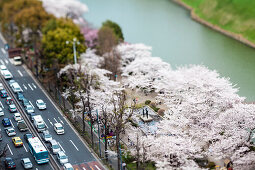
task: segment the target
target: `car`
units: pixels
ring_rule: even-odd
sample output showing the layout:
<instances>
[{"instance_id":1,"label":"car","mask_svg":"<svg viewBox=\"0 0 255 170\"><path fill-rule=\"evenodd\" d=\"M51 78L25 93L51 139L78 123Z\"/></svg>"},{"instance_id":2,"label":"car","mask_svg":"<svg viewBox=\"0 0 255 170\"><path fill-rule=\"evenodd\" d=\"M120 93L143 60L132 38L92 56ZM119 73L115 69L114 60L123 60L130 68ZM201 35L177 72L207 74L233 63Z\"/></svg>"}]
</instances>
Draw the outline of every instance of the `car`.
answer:
<instances>
[{"instance_id":1,"label":"car","mask_svg":"<svg viewBox=\"0 0 255 170\"><path fill-rule=\"evenodd\" d=\"M22 158L21 161L22 166L23 164L24 169L32 169L33 167L33 165L29 158Z\"/></svg>"},{"instance_id":2,"label":"car","mask_svg":"<svg viewBox=\"0 0 255 170\"><path fill-rule=\"evenodd\" d=\"M18 121L17 126L20 132L21 131L22 132L23 131L27 131L28 129L27 125L25 124L24 120L20 120L22 121Z\"/></svg>"},{"instance_id":3,"label":"car","mask_svg":"<svg viewBox=\"0 0 255 170\"><path fill-rule=\"evenodd\" d=\"M2 108L0 106L0 116L4 116L4 113Z\"/></svg>"},{"instance_id":4,"label":"car","mask_svg":"<svg viewBox=\"0 0 255 170\"><path fill-rule=\"evenodd\" d=\"M45 130L44 132L43 130L42 137L45 142L50 142L48 141L52 140L52 137L48 130Z\"/></svg>"},{"instance_id":5,"label":"car","mask_svg":"<svg viewBox=\"0 0 255 170\"><path fill-rule=\"evenodd\" d=\"M26 105L30 105L30 103L25 97L22 101L23 106L25 107Z\"/></svg>"},{"instance_id":6,"label":"car","mask_svg":"<svg viewBox=\"0 0 255 170\"><path fill-rule=\"evenodd\" d=\"M0 65L0 69L1 71L6 70L7 70L7 67L4 65Z\"/></svg>"},{"instance_id":7,"label":"car","mask_svg":"<svg viewBox=\"0 0 255 170\"><path fill-rule=\"evenodd\" d=\"M55 123L54 125L54 129L57 134L64 134L64 128L61 123Z\"/></svg>"},{"instance_id":8,"label":"car","mask_svg":"<svg viewBox=\"0 0 255 170\"><path fill-rule=\"evenodd\" d=\"M9 118L3 118L2 123L4 127L11 126L11 123Z\"/></svg>"},{"instance_id":9,"label":"car","mask_svg":"<svg viewBox=\"0 0 255 170\"><path fill-rule=\"evenodd\" d=\"M13 99L12 98L8 96L6 99L6 104L8 105L13 104Z\"/></svg>"},{"instance_id":10,"label":"car","mask_svg":"<svg viewBox=\"0 0 255 170\"><path fill-rule=\"evenodd\" d=\"M17 121L17 122L22 120L21 114L19 113L14 113L14 120Z\"/></svg>"},{"instance_id":11,"label":"car","mask_svg":"<svg viewBox=\"0 0 255 170\"><path fill-rule=\"evenodd\" d=\"M25 135L24 133L24 138L28 143L28 139L33 137L34 136L30 133L26 133Z\"/></svg>"},{"instance_id":12,"label":"car","mask_svg":"<svg viewBox=\"0 0 255 170\"><path fill-rule=\"evenodd\" d=\"M22 88L21 88L17 82L15 82L10 85L14 93L23 92Z\"/></svg>"},{"instance_id":13,"label":"car","mask_svg":"<svg viewBox=\"0 0 255 170\"><path fill-rule=\"evenodd\" d=\"M57 154L57 158L62 166L64 164L67 163L68 163L68 158L64 152L63 151L59 151Z\"/></svg>"},{"instance_id":14,"label":"car","mask_svg":"<svg viewBox=\"0 0 255 170\"><path fill-rule=\"evenodd\" d=\"M16 82L16 81L12 79L13 80L9 80L9 82L8 82L10 86L12 86L10 85Z\"/></svg>"},{"instance_id":15,"label":"car","mask_svg":"<svg viewBox=\"0 0 255 170\"><path fill-rule=\"evenodd\" d=\"M50 140L50 149L52 150L53 154L57 154L60 150L61 151L60 147L56 140L52 139L54 140Z\"/></svg>"},{"instance_id":16,"label":"car","mask_svg":"<svg viewBox=\"0 0 255 170\"><path fill-rule=\"evenodd\" d=\"M12 141L15 147L18 147L23 146L23 143L21 139L19 138L21 137L14 137L13 136Z\"/></svg>"},{"instance_id":17,"label":"car","mask_svg":"<svg viewBox=\"0 0 255 170\"><path fill-rule=\"evenodd\" d=\"M73 166L69 163L65 163L63 167L64 170L74 170Z\"/></svg>"},{"instance_id":18,"label":"car","mask_svg":"<svg viewBox=\"0 0 255 170\"><path fill-rule=\"evenodd\" d=\"M8 109L10 109L8 110L12 113L17 111L15 104L10 104Z\"/></svg>"},{"instance_id":19,"label":"car","mask_svg":"<svg viewBox=\"0 0 255 170\"><path fill-rule=\"evenodd\" d=\"M3 90L4 88L3 84L1 82L0 84L0 90Z\"/></svg>"},{"instance_id":20,"label":"car","mask_svg":"<svg viewBox=\"0 0 255 170\"><path fill-rule=\"evenodd\" d=\"M40 99L38 99L37 101L36 99L36 104L39 110L43 110L46 109L46 103L44 103L44 101Z\"/></svg>"},{"instance_id":21,"label":"car","mask_svg":"<svg viewBox=\"0 0 255 170\"><path fill-rule=\"evenodd\" d=\"M25 98L24 97L23 93L19 92L18 91L17 96L18 100L21 101Z\"/></svg>"},{"instance_id":22,"label":"car","mask_svg":"<svg viewBox=\"0 0 255 170\"><path fill-rule=\"evenodd\" d=\"M8 97L8 94L6 90L4 89L0 91L0 94L2 98Z\"/></svg>"},{"instance_id":23,"label":"car","mask_svg":"<svg viewBox=\"0 0 255 170\"><path fill-rule=\"evenodd\" d=\"M4 78L4 79L9 80L7 79L12 79L13 77L11 73L7 70L2 70L1 72Z\"/></svg>"},{"instance_id":24,"label":"car","mask_svg":"<svg viewBox=\"0 0 255 170\"><path fill-rule=\"evenodd\" d=\"M29 117L32 122L34 121L34 116L37 114L33 113L31 113L30 112Z\"/></svg>"},{"instance_id":25,"label":"car","mask_svg":"<svg viewBox=\"0 0 255 170\"><path fill-rule=\"evenodd\" d=\"M25 109L28 114L33 113L34 113L34 107L30 105L26 105Z\"/></svg>"},{"instance_id":26,"label":"car","mask_svg":"<svg viewBox=\"0 0 255 170\"><path fill-rule=\"evenodd\" d=\"M5 128L6 134L9 136L15 136L16 134L16 133L14 129L15 128L10 127L6 127L8 128Z\"/></svg>"},{"instance_id":27,"label":"car","mask_svg":"<svg viewBox=\"0 0 255 170\"><path fill-rule=\"evenodd\" d=\"M11 157L6 157L4 161L5 167L8 169L15 169L16 167L16 165L14 161Z\"/></svg>"}]
</instances>

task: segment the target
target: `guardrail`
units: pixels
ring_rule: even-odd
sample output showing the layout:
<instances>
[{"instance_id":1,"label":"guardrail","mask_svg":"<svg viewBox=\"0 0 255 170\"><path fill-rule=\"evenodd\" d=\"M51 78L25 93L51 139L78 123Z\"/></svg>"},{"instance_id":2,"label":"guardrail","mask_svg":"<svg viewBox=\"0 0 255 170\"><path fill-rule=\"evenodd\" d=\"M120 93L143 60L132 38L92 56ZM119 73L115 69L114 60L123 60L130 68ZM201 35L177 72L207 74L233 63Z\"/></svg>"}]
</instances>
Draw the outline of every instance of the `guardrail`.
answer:
<instances>
[{"instance_id":1,"label":"guardrail","mask_svg":"<svg viewBox=\"0 0 255 170\"><path fill-rule=\"evenodd\" d=\"M37 136L48 151L49 153L49 160L50 164L54 170L61 170L61 168L58 164L53 156L50 152L46 145L43 141L41 137L32 123L28 117L28 116L25 112L22 106L21 106L14 93L11 89L6 81L3 77L4 76L0 75L0 79L3 84L3 85L7 92L13 100L16 106L18 111L22 116L29 129L34 136Z\"/></svg>"}]
</instances>

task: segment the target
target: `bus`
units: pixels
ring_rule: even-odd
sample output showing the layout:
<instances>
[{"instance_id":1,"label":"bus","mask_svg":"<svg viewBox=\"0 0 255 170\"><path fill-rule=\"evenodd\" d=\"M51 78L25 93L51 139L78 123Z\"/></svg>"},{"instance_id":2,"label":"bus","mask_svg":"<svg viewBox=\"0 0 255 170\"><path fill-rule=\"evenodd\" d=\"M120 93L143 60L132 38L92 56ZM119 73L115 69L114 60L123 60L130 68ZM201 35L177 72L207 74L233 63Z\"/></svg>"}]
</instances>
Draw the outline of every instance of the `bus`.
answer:
<instances>
[{"instance_id":1,"label":"bus","mask_svg":"<svg viewBox=\"0 0 255 170\"><path fill-rule=\"evenodd\" d=\"M29 138L28 141L29 149L34 158L37 163L37 164L41 164L48 163L49 161L49 160L48 152L42 143L39 139L38 137L31 137L33 138Z\"/></svg>"}]
</instances>

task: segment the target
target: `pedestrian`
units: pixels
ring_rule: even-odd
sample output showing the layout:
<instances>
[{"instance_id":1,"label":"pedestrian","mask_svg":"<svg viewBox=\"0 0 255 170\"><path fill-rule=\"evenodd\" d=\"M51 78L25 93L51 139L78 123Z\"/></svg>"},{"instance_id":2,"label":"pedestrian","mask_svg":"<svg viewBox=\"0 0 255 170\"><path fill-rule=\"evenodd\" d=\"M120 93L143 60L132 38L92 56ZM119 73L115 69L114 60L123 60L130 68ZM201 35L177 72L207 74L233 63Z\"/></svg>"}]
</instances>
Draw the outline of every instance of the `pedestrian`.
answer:
<instances>
[{"instance_id":1,"label":"pedestrian","mask_svg":"<svg viewBox=\"0 0 255 170\"><path fill-rule=\"evenodd\" d=\"M148 109L146 107L146 114L148 120Z\"/></svg>"},{"instance_id":2,"label":"pedestrian","mask_svg":"<svg viewBox=\"0 0 255 170\"><path fill-rule=\"evenodd\" d=\"M126 163L124 161L122 164L123 170L127 169L126 168Z\"/></svg>"},{"instance_id":3,"label":"pedestrian","mask_svg":"<svg viewBox=\"0 0 255 170\"><path fill-rule=\"evenodd\" d=\"M143 118L145 116L145 112L143 107Z\"/></svg>"}]
</instances>

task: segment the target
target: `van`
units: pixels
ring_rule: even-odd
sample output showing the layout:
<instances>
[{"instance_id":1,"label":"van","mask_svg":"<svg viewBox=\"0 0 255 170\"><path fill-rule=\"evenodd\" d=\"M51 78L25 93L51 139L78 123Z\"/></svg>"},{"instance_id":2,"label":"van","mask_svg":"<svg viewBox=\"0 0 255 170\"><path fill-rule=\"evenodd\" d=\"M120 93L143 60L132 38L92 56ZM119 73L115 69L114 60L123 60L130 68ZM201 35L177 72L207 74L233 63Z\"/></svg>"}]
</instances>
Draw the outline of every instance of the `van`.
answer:
<instances>
[{"instance_id":1,"label":"van","mask_svg":"<svg viewBox=\"0 0 255 170\"><path fill-rule=\"evenodd\" d=\"M22 88L21 88L17 82L15 82L11 84L11 87L14 93L23 92Z\"/></svg>"},{"instance_id":2,"label":"van","mask_svg":"<svg viewBox=\"0 0 255 170\"><path fill-rule=\"evenodd\" d=\"M34 125L36 128L38 132L44 132L42 131L46 130L46 126L41 116L42 115L35 115L34 117L33 115L34 122L33 120Z\"/></svg>"}]
</instances>

